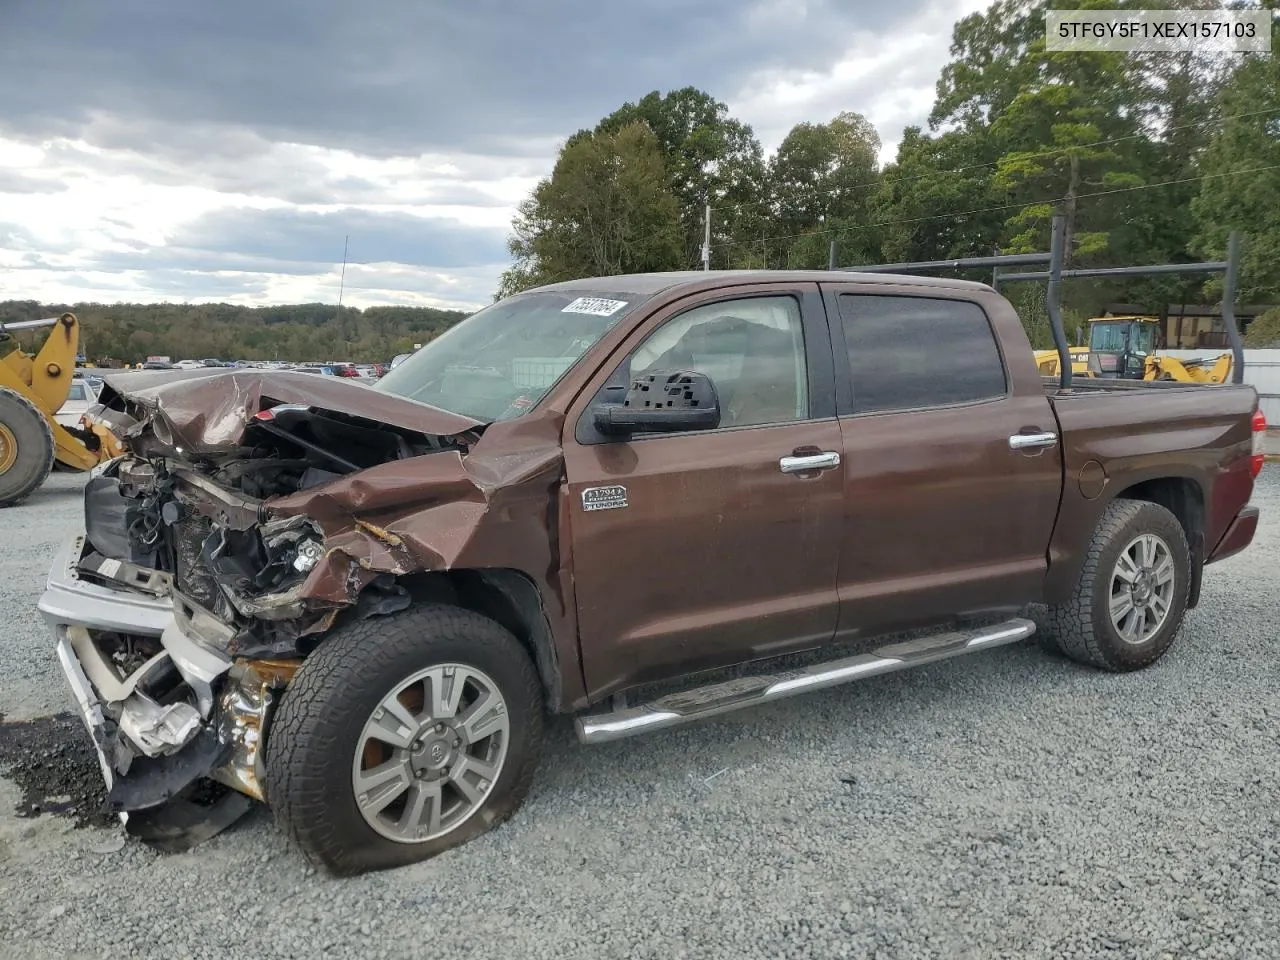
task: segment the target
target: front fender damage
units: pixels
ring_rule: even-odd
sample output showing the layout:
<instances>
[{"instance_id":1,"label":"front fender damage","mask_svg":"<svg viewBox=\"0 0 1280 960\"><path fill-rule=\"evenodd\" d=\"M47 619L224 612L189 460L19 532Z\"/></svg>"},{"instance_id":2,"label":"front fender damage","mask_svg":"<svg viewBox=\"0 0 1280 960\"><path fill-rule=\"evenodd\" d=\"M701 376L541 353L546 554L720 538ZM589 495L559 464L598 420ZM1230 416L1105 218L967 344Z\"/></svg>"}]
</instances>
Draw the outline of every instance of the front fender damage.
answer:
<instances>
[{"instance_id":1,"label":"front fender damage","mask_svg":"<svg viewBox=\"0 0 1280 960\"><path fill-rule=\"evenodd\" d=\"M535 556L540 580L554 564L555 493L563 467L559 445L534 445L497 463L483 457L479 449L464 457L457 452L444 452L408 461L395 461L370 468L336 482L266 502L273 516L308 518L323 530L325 551L299 589L299 597L308 608L340 608L355 604L367 587L419 572L508 567L513 556Z\"/></svg>"},{"instance_id":2,"label":"front fender damage","mask_svg":"<svg viewBox=\"0 0 1280 960\"><path fill-rule=\"evenodd\" d=\"M232 374L120 393L113 409L133 424L123 430L133 451L113 476L129 503L115 512L150 529L173 529L171 589L175 618L162 640L186 685L188 707L141 717L164 743L113 777L113 809L128 813L129 830L163 849L185 849L223 829L270 792L263 754L273 715L294 674L327 632L345 620L393 614L413 602L405 578L454 571L515 570L532 584L534 608L541 601L550 644L573 638L565 596L569 579L559 551L562 460L559 413L486 426L434 411L441 433L413 435L429 408L353 386L324 384L321 391L372 405L369 411L349 410L346 420L318 402L303 408L300 397L319 379L298 376L284 385L259 375ZM398 429L398 455L342 472L351 449L318 464L294 450L271 446L286 427L308 433L306 418L315 415L328 429L369 441L372 419ZM232 789L210 805L189 799L193 784L210 781ZM265 433L254 425L279 400L295 406ZM540 662L578 666L576 648L538 652ZM292 470L299 481L279 492L278 478ZM200 651L219 650L220 663L202 662Z\"/></svg>"}]
</instances>

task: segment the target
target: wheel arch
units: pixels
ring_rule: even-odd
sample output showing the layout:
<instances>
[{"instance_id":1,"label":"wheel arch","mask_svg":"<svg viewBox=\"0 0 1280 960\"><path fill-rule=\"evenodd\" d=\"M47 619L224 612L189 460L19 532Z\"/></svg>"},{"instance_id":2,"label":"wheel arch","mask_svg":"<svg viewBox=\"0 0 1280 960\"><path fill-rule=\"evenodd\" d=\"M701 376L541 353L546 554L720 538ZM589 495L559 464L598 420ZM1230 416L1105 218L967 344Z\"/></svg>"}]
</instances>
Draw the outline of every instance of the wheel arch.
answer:
<instances>
[{"instance_id":1,"label":"wheel arch","mask_svg":"<svg viewBox=\"0 0 1280 960\"><path fill-rule=\"evenodd\" d=\"M1095 499L1065 498L1049 551L1049 568L1046 580L1045 602L1052 604L1065 602L1071 594L1083 568L1087 546L1109 505L1117 500L1126 499L1155 503L1169 510L1178 520L1186 535L1192 558L1189 607L1198 603L1205 552L1207 524L1205 486L1200 478L1183 473L1160 471L1137 476L1129 475L1107 485L1102 495Z\"/></svg>"},{"instance_id":2,"label":"wheel arch","mask_svg":"<svg viewBox=\"0 0 1280 960\"><path fill-rule=\"evenodd\" d=\"M1191 555L1191 582L1189 586L1188 610L1198 603L1202 579L1205 551L1205 492L1197 480L1184 476L1164 476L1139 481L1117 492L1112 499L1129 499L1154 503L1167 509L1177 518L1185 533Z\"/></svg>"},{"instance_id":3,"label":"wheel arch","mask_svg":"<svg viewBox=\"0 0 1280 960\"><path fill-rule=\"evenodd\" d=\"M493 620L514 635L530 654L542 685L547 707L554 712L566 712L563 696L562 668L539 588L531 577L519 570L500 568L483 568L420 572L399 578L398 583L407 589L415 602L434 602L451 604L480 614Z\"/></svg>"}]
</instances>

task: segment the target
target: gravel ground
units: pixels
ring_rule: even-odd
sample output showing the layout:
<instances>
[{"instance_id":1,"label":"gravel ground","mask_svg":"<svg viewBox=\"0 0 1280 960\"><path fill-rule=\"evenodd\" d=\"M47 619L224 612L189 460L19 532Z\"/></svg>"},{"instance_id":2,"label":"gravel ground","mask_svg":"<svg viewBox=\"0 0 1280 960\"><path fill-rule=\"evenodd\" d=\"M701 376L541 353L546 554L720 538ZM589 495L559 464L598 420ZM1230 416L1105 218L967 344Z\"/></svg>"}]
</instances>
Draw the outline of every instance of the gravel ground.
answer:
<instances>
[{"instance_id":1,"label":"gravel ground","mask_svg":"<svg viewBox=\"0 0 1280 960\"><path fill-rule=\"evenodd\" d=\"M79 479L61 474L24 506L0 513L0 705L10 720L0 735L0 759L18 772L0 783L0 940L5 958L256 957L871 957L1280 957L1280 842L1275 753L1280 701L1274 622L1280 574L1280 465L1272 465L1254 495L1266 518L1253 549L1210 570L1202 601L1172 652L1147 672L1108 676L1055 659L1030 643L856 684L644 739L579 747L566 721L552 725L545 761L528 803L510 824L427 864L340 882L310 872L261 813L187 855L159 855L105 827L77 826L75 785L97 777L90 755L74 748L46 757L40 745L63 730L67 696L34 605L55 545L78 528ZM31 816L35 790L62 789L46 803L60 812Z\"/></svg>"}]
</instances>

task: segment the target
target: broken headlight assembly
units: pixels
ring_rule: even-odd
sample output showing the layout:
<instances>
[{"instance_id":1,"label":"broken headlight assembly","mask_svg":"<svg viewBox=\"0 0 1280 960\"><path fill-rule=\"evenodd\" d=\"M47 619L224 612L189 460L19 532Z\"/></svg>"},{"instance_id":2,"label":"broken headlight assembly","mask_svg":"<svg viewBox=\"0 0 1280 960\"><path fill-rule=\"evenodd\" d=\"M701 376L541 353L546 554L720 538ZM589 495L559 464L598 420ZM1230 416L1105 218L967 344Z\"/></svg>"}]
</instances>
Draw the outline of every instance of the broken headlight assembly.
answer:
<instances>
[{"instance_id":1,"label":"broken headlight assembly","mask_svg":"<svg viewBox=\"0 0 1280 960\"><path fill-rule=\"evenodd\" d=\"M312 521L304 517L291 517L270 521L246 530L213 529L203 545L203 558L212 575L226 588L241 597L254 597L290 589L301 576L313 569L324 553L323 536Z\"/></svg>"},{"instance_id":2,"label":"broken headlight assembly","mask_svg":"<svg viewBox=\"0 0 1280 960\"><path fill-rule=\"evenodd\" d=\"M295 570L301 573L306 573L313 569L318 561L323 556L324 550L323 544L313 539L306 539L297 543L292 565Z\"/></svg>"}]
</instances>

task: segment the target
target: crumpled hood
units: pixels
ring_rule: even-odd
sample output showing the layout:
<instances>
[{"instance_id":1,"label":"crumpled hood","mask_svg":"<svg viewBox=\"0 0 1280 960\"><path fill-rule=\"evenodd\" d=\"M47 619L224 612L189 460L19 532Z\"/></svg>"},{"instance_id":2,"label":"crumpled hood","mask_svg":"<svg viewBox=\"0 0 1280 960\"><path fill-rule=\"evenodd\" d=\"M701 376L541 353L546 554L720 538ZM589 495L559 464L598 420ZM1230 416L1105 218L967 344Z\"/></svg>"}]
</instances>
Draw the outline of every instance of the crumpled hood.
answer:
<instances>
[{"instance_id":1,"label":"crumpled hood","mask_svg":"<svg viewBox=\"0 0 1280 960\"><path fill-rule=\"evenodd\" d=\"M426 434L452 438L482 425L479 421L380 391L348 379L287 371L213 368L205 371L163 370L125 372L105 375L101 401L108 409L126 412L132 424L108 415L108 423L126 436L135 435L142 426L160 421L157 438L193 452L210 452L237 447L250 420L262 409L280 404L302 404Z\"/></svg>"},{"instance_id":2,"label":"crumpled hood","mask_svg":"<svg viewBox=\"0 0 1280 960\"><path fill-rule=\"evenodd\" d=\"M124 437L138 459L178 454L168 466L194 500L219 490L217 509L249 525L305 517L321 534L325 550L302 582L281 593L239 598L256 606L256 621L272 625L256 642L275 644L273 656L296 648L298 638L328 630L337 610L355 605L372 584L417 573L465 570L533 586L532 602L540 607L561 663L574 665L565 676L580 677L571 595L571 576L560 553L565 511L563 442L564 409L548 403L520 417L486 424L354 384L307 374L266 371L142 371L108 376L101 419ZM388 460L312 486L256 500L211 480L190 464L190 454L209 453L224 461L254 457L240 442L248 422L263 408L292 402L389 425L403 431L445 435L455 440L424 454ZM579 680L572 680L568 701L582 703Z\"/></svg>"}]
</instances>

